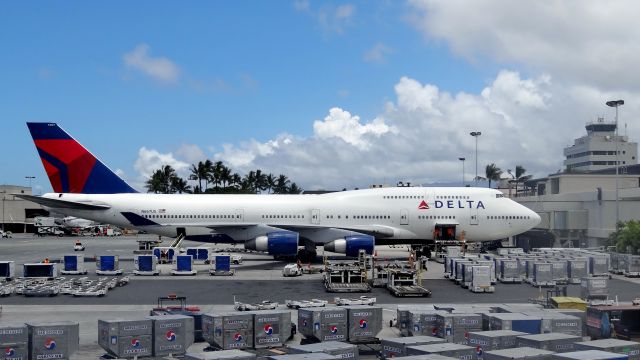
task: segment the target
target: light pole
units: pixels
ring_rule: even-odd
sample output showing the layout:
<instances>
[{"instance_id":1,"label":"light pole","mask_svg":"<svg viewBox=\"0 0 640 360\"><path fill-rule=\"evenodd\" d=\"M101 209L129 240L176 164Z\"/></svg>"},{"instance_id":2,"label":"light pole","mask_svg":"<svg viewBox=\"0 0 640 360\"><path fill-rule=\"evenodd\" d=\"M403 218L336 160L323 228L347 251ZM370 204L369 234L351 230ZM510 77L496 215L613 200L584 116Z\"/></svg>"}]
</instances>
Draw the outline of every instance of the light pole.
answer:
<instances>
[{"instance_id":1,"label":"light pole","mask_svg":"<svg viewBox=\"0 0 640 360\"><path fill-rule=\"evenodd\" d=\"M466 157L460 157L459 159L462 163L462 185L464 188L465 184L465 163L464 163L466 159L464 158Z\"/></svg>"},{"instance_id":2,"label":"light pole","mask_svg":"<svg viewBox=\"0 0 640 360\"><path fill-rule=\"evenodd\" d=\"M29 180L29 187L31 190L32 184L32 180L36 178L35 176L24 176L26 177L24 178ZM33 194L33 191L32 192Z\"/></svg>"},{"instance_id":3,"label":"light pole","mask_svg":"<svg viewBox=\"0 0 640 360\"><path fill-rule=\"evenodd\" d=\"M481 134L481 132L479 131L474 131L469 134L474 137L476 141L475 142L475 179L474 186L477 186L478 176L478 138Z\"/></svg>"},{"instance_id":4,"label":"light pole","mask_svg":"<svg viewBox=\"0 0 640 360\"><path fill-rule=\"evenodd\" d=\"M616 171L615 176L615 184L616 190L615 194L616 206L616 220L615 227L616 231L618 230L619 216L619 181L618 177L619 173L619 166L618 133L618 110L619 106L624 105L624 100L615 100L611 101L607 101L606 105L610 107L615 107L616 112L615 119L615 140L616 154L615 167Z\"/></svg>"},{"instance_id":5,"label":"light pole","mask_svg":"<svg viewBox=\"0 0 640 360\"><path fill-rule=\"evenodd\" d=\"M2 230L4 233L5 227L5 202L6 190L4 190L0 192L1 194L2 192Z\"/></svg>"}]
</instances>

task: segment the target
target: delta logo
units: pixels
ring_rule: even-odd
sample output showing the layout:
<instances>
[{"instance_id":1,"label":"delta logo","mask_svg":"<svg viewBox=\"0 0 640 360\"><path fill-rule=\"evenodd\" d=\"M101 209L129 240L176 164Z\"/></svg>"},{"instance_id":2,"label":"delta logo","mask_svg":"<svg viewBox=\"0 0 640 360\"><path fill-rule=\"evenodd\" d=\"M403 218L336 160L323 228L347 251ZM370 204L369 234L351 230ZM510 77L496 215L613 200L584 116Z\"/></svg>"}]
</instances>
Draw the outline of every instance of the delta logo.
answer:
<instances>
[{"instance_id":1,"label":"delta logo","mask_svg":"<svg viewBox=\"0 0 640 360\"><path fill-rule=\"evenodd\" d=\"M418 208L418 209L423 210L431 209L430 208L428 204L425 200L422 200L419 205Z\"/></svg>"},{"instance_id":2,"label":"delta logo","mask_svg":"<svg viewBox=\"0 0 640 360\"><path fill-rule=\"evenodd\" d=\"M5 355L7 356L11 356L15 355L15 349L10 347L7 347L5 350Z\"/></svg>"},{"instance_id":3,"label":"delta logo","mask_svg":"<svg viewBox=\"0 0 640 360\"><path fill-rule=\"evenodd\" d=\"M243 337L241 333L236 333L233 338L234 338L234 341L239 342L243 340Z\"/></svg>"},{"instance_id":4,"label":"delta logo","mask_svg":"<svg viewBox=\"0 0 640 360\"><path fill-rule=\"evenodd\" d=\"M329 327L331 328L329 329L332 334L336 334L338 331L338 330L337 326L333 325Z\"/></svg>"},{"instance_id":5,"label":"delta logo","mask_svg":"<svg viewBox=\"0 0 640 360\"><path fill-rule=\"evenodd\" d=\"M264 327L264 331L266 335L272 335L273 333L273 328L270 324L266 324Z\"/></svg>"},{"instance_id":6,"label":"delta logo","mask_svg":"<svg viewBox=\"0 0 640 360\"><path fill-rule=\"evenodd\" d=\"M131 346L134 348L139 348L141 345L140 340L136 338L133 338L131 341Z\"/></svg>"},{"instance_id":7,"label":"delta logo","mask_svg":"<svg viewBox=\"0 0 640 360\"><path fill-rule=\"evenodd\" d=\"M49 338L45 341L44 346L47 350L52 350L56 348L56 343L54 339L50 338Z\"/></svg>"},{"instance_id":8,"label":"delta logo","mask_svg":"<svg viewBox=\"0 0 640 360\"><path fill-rule=\"evenodd\" d=\"M359 327L362 329L366 329L368 324L367 325L367 321L365 319L361 319L359 322Z\"/></svg>"},{"instance_id":9,"label":"delta logo","mask_svg":"<svg viewBox=\"0 0 640 360\"><path fill-rule=\"evenodd\" d=\"M175 341L176 339L176 334L172 330L168 330L165 335L165 339L168 341Z\"/></svg>"}]
</instances>

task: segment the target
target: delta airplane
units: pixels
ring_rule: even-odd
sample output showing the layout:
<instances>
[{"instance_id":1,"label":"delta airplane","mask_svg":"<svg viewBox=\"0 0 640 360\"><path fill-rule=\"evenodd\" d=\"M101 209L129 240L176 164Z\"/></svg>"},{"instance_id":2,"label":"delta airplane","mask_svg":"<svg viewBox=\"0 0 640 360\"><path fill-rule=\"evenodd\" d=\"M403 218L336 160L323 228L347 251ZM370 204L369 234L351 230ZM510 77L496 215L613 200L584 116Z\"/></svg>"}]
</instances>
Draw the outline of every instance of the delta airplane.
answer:
<instances>
[{"instance_id":1,"label":"delta airplane","mask_svg":"<svg viewBox=\"0 0 640 360\"><path fill-rule=\"evenodd\" d=\"M470 242L498 240L522 233L536 226L541 218L533 211L507 198L499 191L487 188L461 187L411 187L377 188L312 195L267 195L159 194L139 193L113 172L55 123L27 123L54 192L38 196L15 194L19 197L38 203L55 212L159 235L213 243L244 243L245 248L263 251L276 256L295 256L301 246L303 254L315 255L316 246L323 246L325 250L355 256L361 248L372 254L375 245L406 244L421 252L430 254L436 240L463 240Z\"/></svg>"}]
</instances>

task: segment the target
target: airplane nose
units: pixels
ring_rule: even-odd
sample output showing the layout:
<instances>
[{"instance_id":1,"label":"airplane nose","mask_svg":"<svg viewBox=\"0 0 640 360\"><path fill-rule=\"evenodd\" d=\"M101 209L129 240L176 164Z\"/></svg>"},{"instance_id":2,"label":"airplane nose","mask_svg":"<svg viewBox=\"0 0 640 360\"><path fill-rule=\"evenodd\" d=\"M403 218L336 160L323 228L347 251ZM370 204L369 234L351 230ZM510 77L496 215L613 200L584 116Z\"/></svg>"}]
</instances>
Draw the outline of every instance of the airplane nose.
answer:
<instances>
[{"instance_id":1,"label":"airplane nose","mask_svg":"<svg viewBox=\"0 0 640 360\"><path fill-rule=\"evenodd\" d=\"M528 211L530 211L531 227L534 227L541 223L541 217L535 212L531 210Z\"/></svg>"}]
</instances>

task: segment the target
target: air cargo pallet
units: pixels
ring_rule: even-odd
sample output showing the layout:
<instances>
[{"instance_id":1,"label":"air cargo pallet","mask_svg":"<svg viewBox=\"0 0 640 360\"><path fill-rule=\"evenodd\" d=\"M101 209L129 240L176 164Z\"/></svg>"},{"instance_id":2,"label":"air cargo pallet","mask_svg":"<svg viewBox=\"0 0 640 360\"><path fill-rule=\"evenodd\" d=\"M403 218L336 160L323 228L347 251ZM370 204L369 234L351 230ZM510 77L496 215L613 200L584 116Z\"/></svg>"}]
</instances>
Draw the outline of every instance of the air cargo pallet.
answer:
<instances>
[{"instance_id":1,"label":"air cargo pallet","mask_svg":"<svg viewBox=\"0 0 640 360\"><path fill-rule=\"evenodd\" d=\"M149 271L134 270L133 273L137 276L158 276L160 272L159 270Z\"/></svg>"},{"instance_id":2,"label":"air cargo pallet","mask_svg":"<svg viewBox=\"0 0 640 360\"><path fill-rule=\"evenodd\" d=\"M85 275L89 272L86 269L85 270L77 271L65 270L61 270L60 273L62 275Z\"/></svg>"},{"instance_id":3,"label":"air cargo pallet","mask_svg":"<svg viewBox=\"0 0 640 360\"><path fill-rule=\"evenodd\" d=\"M522 279L520 278L498 278L498 281L502 283L514 284L518 284L522 283Z\"/></svg>"},{"instance_id":4,"label":"air cargo pallet","mask_svg":"<svg viewBox=\"0 0 640 360\"><path fill-rule=\"evenodd\" d=\"M493 286L483 286L481 287L469 287L469 289L471 292L478 293L491 293L495 292L495 287Z\"/></svg>"},{"instance_id":5,"label":"air cargo pallet","mask_svg":"<svg viewBox=\"0 0 640 360\"><path fill-rule=\"evenodd\" d=\"M116 276L124 274L122 269L117 269L119 270L108 271L100 270L96 270L96 274L98 275L109 276Z\"/></svg>"},{"instance_id":6,"label":"air cargo pallet","mask_svg":"<svg viewBox=\"0 0 640 360\"><path fill-rule=\"evenodd\" d=\"M531 284L532 286L539 287L551 287L556 286L556 282L555 281L545 282L538 282L532 281Z\"/></svg>"},{"instance_id":7,"label":"air cargo pallet","mask_svg":"<svg viewBox=\"0 0 640 360\"><path fill-rule=\"evenodd\" d=\"M366 283L331 283L325 282L325 288L327 292L338 293L354 293L367 292L371 292L372 289L370 285Z\"/></svg>"},{"instance_id":8,"label":"air cargo pallet","mask_svg":"<svg viewBox=\"0 0 640 360\"><path fill-rule=\"evenodd\" d=\"M431 291L421 286L414 285L412 286L388 286L388 290L396 297L431 297Z\"/></svg>"},{"instance_id":9,"label":"air cargo pallet","mask_svg":"<svg viewBox=\"0 0 640 360\"><path fill-rule=\"evenodd\" d=\"M208 273L212 276L231 276L235 275L235 269L232 269L228 271L216 271L215 269L211 269Z\"/></svg>"},{"instance_id":10,"label":"air cargo pallet","mask_svg":"<svg viewBox=\"0 0 640 360\"><path fill-rule=\"evenodd\" d=\"M572 279L569 279L568 283L571 284L579 284L577 285L581 284L581 280L580 278L576 279L570 278Z\"/></svg>"},{"instance_id":11,"label":"air cargo pallet","mask_svg":"<svg viewBox=\"0 0 640 360\"><path fill-rule=\"evenodd\" d=\"M175 270L171 270L171 274L175 276L194 276L198 273L197 272L196 270L187 271Z\"/></svg>"}]
</instances>

